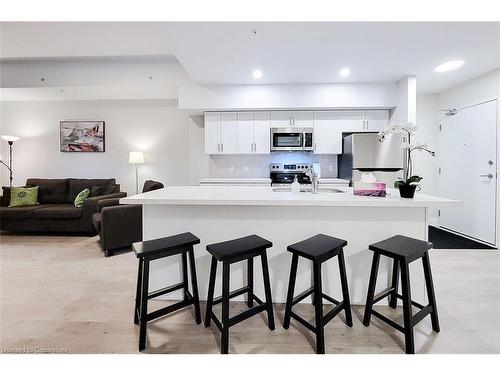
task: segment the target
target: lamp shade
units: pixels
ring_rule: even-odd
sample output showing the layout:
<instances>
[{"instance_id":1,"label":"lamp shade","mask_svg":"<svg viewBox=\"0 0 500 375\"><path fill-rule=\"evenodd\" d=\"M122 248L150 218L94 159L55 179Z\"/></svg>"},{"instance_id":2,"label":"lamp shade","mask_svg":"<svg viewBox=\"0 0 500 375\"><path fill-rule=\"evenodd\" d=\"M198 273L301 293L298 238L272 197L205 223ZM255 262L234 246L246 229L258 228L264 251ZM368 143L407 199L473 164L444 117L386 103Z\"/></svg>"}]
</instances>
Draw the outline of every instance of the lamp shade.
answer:
<instances>
[{"instance_id":1,"label":"lamp shade","mask_svg":"<svg viewBox=\"0 0 500 375\"><path fill-rule=\"evenodd\" d=\"M20 139L20 138L16 136L2 135L1 138L5 140L10 142L14 142Z\"/></svg>"},{"instance_id":2,"label":"lamp shade","mask_svg":"<svg viewBox=\"0 0 500 375\"><path fill-rule=\"evenodd\" d=\"M143 152L133 151L132 150L129 154L129 164L143 164L144 162L144 157Z\"/></svg>"}]
</instances>

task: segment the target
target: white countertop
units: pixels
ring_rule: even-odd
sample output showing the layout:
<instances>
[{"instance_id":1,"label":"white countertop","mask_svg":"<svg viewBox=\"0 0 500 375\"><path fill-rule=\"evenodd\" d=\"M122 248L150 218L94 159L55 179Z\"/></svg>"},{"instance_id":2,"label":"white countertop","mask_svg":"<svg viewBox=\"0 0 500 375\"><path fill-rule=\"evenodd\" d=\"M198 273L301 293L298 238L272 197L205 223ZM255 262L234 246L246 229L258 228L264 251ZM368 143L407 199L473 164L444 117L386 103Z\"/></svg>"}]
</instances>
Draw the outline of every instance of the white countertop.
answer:
<instances>
[{"instance_id":1,"label":"white countertop","mask_svg":"<svg viewBox=\"0 0 500 375\"><path fill-rule=\"evenodd\" d=\"M390 195L383 198L379 197L372 197L354 196L351 188L338 188L344 193L321 192L317 194L306 192L295 194L288 192L274 192L272 187L266 186L259 187L237 186L170 186L162 189L120 199L121 204L166 205L227 205L250 206L325 206L364 207L424 207L450 205L459 205L459 201L416 193L415 198L411 199L400 198L398 190L392 189L387 190Z\"/></svg>"},{"instance_id":2,"label":"white countertop","mask_svg":"<svg viewBox=\"0 0 500 375\"><path fill-rule=\"evenodd\" d=\"M208 178L200 179L199 182L200 184L205 183L218 183L222 184L227 183L237 184L240 183L244 184L253 183L257 184L261 183L263 184L267 183L270 184L271 180L269 177L265 178L240 178L223 177L219 178ZM349 184L351 181L343 179L337 178L319 178L319 184Z\"/></svg>"},{"instance_id":3,"label":"white countertop","mask_svg":"<svg viewBox=\"0 0 500 375\"><path fill-rule=\"evenodd\" d=\"M271 183L271 179L269 177L265 178L238 178L222 177L220 178L207 178L201 179L200 178L199 183L236 183L234 184L241 183L266 183L270 184Z\"/></svg>"}]
</instances>

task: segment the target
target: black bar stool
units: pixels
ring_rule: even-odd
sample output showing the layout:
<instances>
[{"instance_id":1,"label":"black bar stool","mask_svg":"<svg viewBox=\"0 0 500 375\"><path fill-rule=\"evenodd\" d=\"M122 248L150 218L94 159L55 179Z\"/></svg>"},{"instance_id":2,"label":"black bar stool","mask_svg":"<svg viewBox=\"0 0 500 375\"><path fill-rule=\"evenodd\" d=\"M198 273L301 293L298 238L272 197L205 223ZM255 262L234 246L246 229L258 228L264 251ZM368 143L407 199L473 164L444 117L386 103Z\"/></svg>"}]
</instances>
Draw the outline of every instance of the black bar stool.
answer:
<instances>
[{"instance_id":1,"label":"black bar stool","mask_svg":"<svg viewBox=\"0 0 500 375\"><path fill-rule=\"evenodd\" d=\"M352 319L344 257L343 252L343 247L347 245L347 241L323 234L319 234L303 241L288 246L287 250L293 254L289 282L283 327L288 330L291 316L307 328L316 334L316 352L319 354L325 354L324 332L324 328L340 311L345 310L346 323L349 327L353 327ZM323 262L326 261L338 255L341 282L343 297L343 301L338 301L322 292L321 267ZM299 255L313 261L314 285L294 298L294 291ZM292 311L292 306L296 304L311 294L313 295L313 303L315 307L315 327L310 323ZM323 316L323 298L331 302L336 305L332 310Z\"/></svg>"},{"instance_id":2,"label":"black bar stool","mask_svg":"<svg viewBox=\"0 0 500 375\"><path fill-rule=\"evenodd\" d=\"M205 248L212 256L206 312L205 321L205 326L209 327L212 319L221 333L221 354L227 354L229 347L229 328L263 311L267 311L268 317L268 324L270 331L275 329L273 313L272 299L266 249L272 247L272 243L256 235L251 235L237 239L209 245ZM247 260L248 274L247 286L230 292L230 264L244 260ZM261 256L265 294L265 303L260 300L253 292L253 258L257 256ZM229 317L229 299L247 293L247 304L249 309L233 317ZM214 299L214 292L217 264L218 260L222 262L223 266L222 289L222 296ZM222 323L216 316L212 310L213 305L222 303ZM253 306L254 299L258 304Z\"/></svg>"},{"instance_id":3,"label":"black bar stool","mask_svg":"<svg viewBox=\"0 0 500 375\"><path fill-rule=\"evenodd\" d=\"M199 301L193 245L200 243L200 239L189 232L178 234L178 235L146 241L133 243L132 246L134 252L139 259L139 263L136 295L134 317L134 323L140 325L139 346L139 351L144 350L146 345L146 327L148 322L193 304L195 309L195 317L197 325L201 323ZM177 284L152 292L148 291L150 261L171 256L181 254L182 268L182 275L183 281ZM175 291L183 288L184 296L183 300L174 304L149 313L147 311L148 300ZM191 281L193 293L189 293L187 265L187 254L189 254L189 259L191 275Z\"/></svg>"},{"instance_id":4,"label":"black bar stool","mask_svg":"<svg viewBox=\"0 0 500 375\"><path fill-rule=\"evenodd\" d=\"M433 247L432 243L398 235L372 245L368 248L374 252L363 323L365 326L369 326L371 317L373 315L401 332L405 335L405 346L407 354L415 354L413 327L429 314L431 315L432 327L435 332L440 332L437 308L428 251ZM411 294L409 268L409 264L418 259L422 259L427 293L429 303L425 306L411 300ZM392 286L375 295L375 290L380 254L393 259ZM389 296L389 306L395 309L397 305L397 297L403 300L403 327L373 309L372 305ZM401 270L401 278L402 292L398 295L399 269ZM412 312L412 305L420 309L414 316Z\"/></svg>"}]
</instances>

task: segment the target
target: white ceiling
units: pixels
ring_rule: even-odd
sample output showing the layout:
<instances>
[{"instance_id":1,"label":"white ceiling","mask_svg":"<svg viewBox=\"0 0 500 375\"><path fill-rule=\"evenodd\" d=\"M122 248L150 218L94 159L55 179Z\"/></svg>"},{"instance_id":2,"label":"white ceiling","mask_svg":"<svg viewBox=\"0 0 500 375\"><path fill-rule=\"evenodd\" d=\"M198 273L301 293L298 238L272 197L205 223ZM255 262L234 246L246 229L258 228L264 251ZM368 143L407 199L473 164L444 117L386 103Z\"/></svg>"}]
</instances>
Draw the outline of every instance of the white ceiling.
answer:
<instances>
[{"instance_id":1,"label":"white ceiling","mask_svg":"<svg viewBox=\"0 0 500 375\"><path fill-rule=\"evenodd\" d=\"M179 61L197 82L208 84L236 84L255 83L251 72L258 67L264 73L260 83L374 82L395 81L407 75L417 75L418 92L436 93L469 79L500 67L500 23L335 23L178 23L169 25L169 46ZM453 59L463 59L466 63L461 69L443 74L434 73L434 66ZM344 78L339 77L338 72L343 67L351 68L351 76ZM257 31L255 36L251 30Z\"/></svg>"},{"instance_id":2,"label":"white ceiling","mask_svg":"<svg viewBox=\"0 0 500 375\"><path fill-rule=\"evenodd\" d=\"M61 58L127 56L163 56L172 54L166 42L165 23L151 22L1 22L1 44L0 55L1 59Z\"/></svg>"},{"instance_id":3,"label":"white ceiling","mask_svg":"<svg viewBox=\"0 0 500 375\"><path fill-rule=\"evenodd\" d=\"M102 56L157 56L174 55L197 83L204 84L305 83L360 82L394 82L407 75L416 75L419 93L435 93L500 67L500 23L367 23L363 22L333 23L195 23L191 22L179 23L127 23L67 23L2 23L2 55L3 59ZM439 74L432 70L437 64L454 59L463 59L466 65L455 71ZM351 76L344 78L339 77L338 72L343 67L351 68ZM258 67L263 73L262 79L257 81L252 78L252 71Z\"/></svg>"}]
</instances>

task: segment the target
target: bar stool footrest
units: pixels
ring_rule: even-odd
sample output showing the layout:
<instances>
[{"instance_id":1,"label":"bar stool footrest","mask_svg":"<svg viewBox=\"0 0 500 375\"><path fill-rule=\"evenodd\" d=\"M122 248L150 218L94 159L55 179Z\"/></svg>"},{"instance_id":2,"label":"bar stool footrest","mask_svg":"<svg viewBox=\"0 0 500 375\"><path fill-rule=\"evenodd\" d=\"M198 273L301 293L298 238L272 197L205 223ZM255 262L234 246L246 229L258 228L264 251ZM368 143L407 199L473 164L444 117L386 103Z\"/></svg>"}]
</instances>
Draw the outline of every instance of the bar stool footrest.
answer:
<instances>
[{"instance_id":1,"label":"bar stool footrest","mask_svg":"<svg viewBox=\"0 0 500 375\"><path fill-rule=\"evenodd\" d=\"M293 306L301 301L310 295L314 292L314 287L310 287L298 295L294 298L293 299L292 306Z\"/></svg>"},{"instance_id":2,"label":"bar stool footrest","mask_svg":"<svg viewBox=\"0 0 500 375\"><path fill-rule=\"evenodd\" d=\"M259 298L252 294L253 299L259 304L252 307L230 318L229 318L227 326L229 328L245 320L266 310L268 307L267 303L263 303ZM212 310L210 314L211 318L222 333L224 326ZM244 293L240 293L236 295L243 294ZM244 289L249 289L247 288L241 288Z\"/></svg>"},{"instance_id":3,"label":"bar stool footrest","mask_svg":"<svg viewBox=\"0 0 500 375\"><path fill-rule=\"evenodd\" d=\"M290 313L290 317L293 318L303 325L305 327L311 331L316 334L317 331L315 326L314 326L303 318L292 311Z\"/></svg>"},{"instance_id":4,"label":"bar stool footrest","mask_svg":"<svg viewBox=\"0 0 500 375\"><path fill-rule=\"evenodd\" d=\"M322 321L322 325L326 325L329 322L342 311L346 308L345 307L344 302L342 302L338 304L331 310L326 314L323 316Z\"/></svg>"},{"instance_id":5,"label":"bar stool footrest","mask_svg":"<svg viewBox=\"0 0 500 375\"><path fill-rule=\"evenodd\" d=\"M155 298L162 295L167 294L180 289L184 287L184 282L179 282L181 283L176 284L148 293L148 297L146 298L150 299Z\"/></svg>"},{"instance_id":6,"label":"bar stool footrest","mask_svg":"<svg viewBox=\"0 0 500 375\"><path fill-rule=\"evenodd\" d=\"M374 304L389 296L390 294L394 292L395 288L391 287L385 289L373 297L373 304ZM397 294L398 298L402 299L402 296Z\"/></svg>"},{"instance_id":7,"label":"bar stool footrest","mask_svg":"<svg viewBox=\"0 0 500 375\"><path fill-rule=\"evenodd\" d=\"M412 300L411 303L414 306L420 309L423 309L425 306L419 303ZM396 294L397 298L402 299L403 299L403 296L400 294Z\"/></svg>"},{"instance_id":8,"label":"bar stool footrest","mask_svg":"<svg viewBox=\"0 0 500 375\"><path fill-rule=\"evenodd\" d=\"M193 304L196 302L194 298L188 298L184 300L183 300L172 305L170 305L147 314L145 318L146 321L148 322L169 314L178 310L184 308ZM141 319L140 315L139 317L139 321Z\"/></svg>"},{"instance_id":9,"label":"bar stool footrest","mask_svg":"<svg viewBox=\"0 0 500 375\"><path fill-rule=\"evenodd\" d=\"M238 296L249 292L250 290L251 289L247 286L238 289L234 291L229 293L229 299L231 299ZM213 299L212 305L214 305L218 304L222 302L222 296L220 296L218 297Z\"/></svg>"},{"instance_id":10,"label":"bar stool footrest","mask_svg":"<svg viewBox=\"0 0 500 375\"><path fill-rule=\"evenodd\" d=\"M432 305L423 306L419 304L418 305L422 306L420 311L419 311L411 317L411 326L412 328L428 315L430 315L433 311ZM376 317L403 333L405 333L404 327L398 324L384 315L377 311L372 308L372 315ZM412 303L413 305L413 300Z\"/></svg>"}]
</instances>

